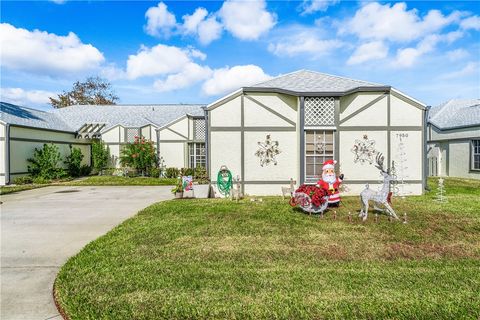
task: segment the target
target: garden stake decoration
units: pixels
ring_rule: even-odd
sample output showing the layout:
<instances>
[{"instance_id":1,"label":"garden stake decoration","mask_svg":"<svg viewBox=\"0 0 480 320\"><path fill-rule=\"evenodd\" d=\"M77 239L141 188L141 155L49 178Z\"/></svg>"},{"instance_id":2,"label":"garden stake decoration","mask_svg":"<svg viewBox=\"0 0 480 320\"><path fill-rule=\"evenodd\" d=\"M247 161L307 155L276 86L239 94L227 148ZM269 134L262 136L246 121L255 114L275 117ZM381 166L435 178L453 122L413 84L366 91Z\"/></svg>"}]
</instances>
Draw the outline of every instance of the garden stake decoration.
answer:
<instances>
[{"instance_id":1,"label":"garden stake decoration","mask_svg":"<svg viewBox=\"0 0 480 320\"><path fill-rule=\"evenodd\" d=\"M376 158L376 168L378 168L383 177L383 185L381 191L375 191L369 188L368 182L365 189L360 193L362 207L359 216L364 221L368 218L369 201L372 200L374 204L374 210L385 212L391 217L395 218L396 220L400 220L391 206L390 207L391 200L390 183L393 179L389 172L389 170L385 170L383 166L384 159L383 155L379 153ZM380 206L382 206L386 209L381 209Z\"/></svg>"},{"instance_id":2,"label":"garden stake decoration","mask_svg":"<svg viewBox=\"0 0 480 320\"><path fill-rule=\"evenodd\" d=\"M217 175L217 186L220 193L225 197L231 196L230 195L233 184L232 177L232 175L229 169L224 165L222 165Z\"/></svg>"},{"instance_id":3,"label":"garden stake decoration","mask_svg":"<svg viewBox=\"0 0 480 320\"><path fill-rule=\"evenodd\" d=\"M276 156L282 152L279 148L279 141L272 141L270 134L267 134L265 142L257 142L260 148L255 152L255 156L257 156L260 160L260 164L262 167L268 165L272 163L277 166L277 161Z\"/></svg>"},{"instance_id":4,"label":"garden stake decoration","mask_svg":"<svg viewBox=\"0 0 480 320\"><path fill-rule=\"evenodd\" d=\"M444 180L443 178L439 178L438 180L438 184L436 197L435 201L443 203L448 202L447 198L445 195Z\"/></svg>"}]
</instances>

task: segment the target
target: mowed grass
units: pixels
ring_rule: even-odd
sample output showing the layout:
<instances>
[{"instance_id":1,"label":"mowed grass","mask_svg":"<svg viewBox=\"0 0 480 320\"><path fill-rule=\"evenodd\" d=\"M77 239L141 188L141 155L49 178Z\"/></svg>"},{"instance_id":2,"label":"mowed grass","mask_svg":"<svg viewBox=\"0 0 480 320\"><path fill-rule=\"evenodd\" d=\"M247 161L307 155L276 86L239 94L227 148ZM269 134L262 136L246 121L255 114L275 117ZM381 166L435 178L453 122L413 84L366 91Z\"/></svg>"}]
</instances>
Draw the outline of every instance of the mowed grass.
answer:
<instances>
[{"instance_id":1,"label":"mowed grass","mask_svg":"<svg viewBox=\"0 0 480 320\"><path fill-rule=\"evenodd\" d=\"M306 215L290 207L287 200L265 197L263 202L216 200L175 200L156 204L147 208L86 247L62 267L55 285L57 300L70 319L479 319L480 312L480 182L451 179L446 182L449 203L441 204L433 201L435 189L428 195L394 200L394 207L400 215L407 211L408 223L389 222L384 215L375 224L373 213L364 224L355 217L350 224L347 211L357 212L359 201L356 197L344 199L344 206L337 211L337 219L329 212L322 218ZM436 185L435 180L429 180L432 187Z\"/></svg>"},{"instance_id":2,"label":"mowed grass","mask_svg":"<svg viewBox=\"0 0 480 320\"><path fill-rule=\"evenodd\" d=\"M28 184L24 185L19 185L5 186L1 186L0 189L0 195L4 195L17 192L39 188L46 186L47 185L31 184Z\"/></svg>"},{"instance_id":3,"label":"mowed grass","mask_svg":"<svg viewBox=\"0 0 480 320\"><path fill-rule=\"evenodd\" d=\"M151 177L132 177L110 176L90 176L88 177L74 180L64 183L64 185L79 186L133 186L166 185L173 185L176 183L176 179L161 178Z\"/></svg>"}]
</instances>

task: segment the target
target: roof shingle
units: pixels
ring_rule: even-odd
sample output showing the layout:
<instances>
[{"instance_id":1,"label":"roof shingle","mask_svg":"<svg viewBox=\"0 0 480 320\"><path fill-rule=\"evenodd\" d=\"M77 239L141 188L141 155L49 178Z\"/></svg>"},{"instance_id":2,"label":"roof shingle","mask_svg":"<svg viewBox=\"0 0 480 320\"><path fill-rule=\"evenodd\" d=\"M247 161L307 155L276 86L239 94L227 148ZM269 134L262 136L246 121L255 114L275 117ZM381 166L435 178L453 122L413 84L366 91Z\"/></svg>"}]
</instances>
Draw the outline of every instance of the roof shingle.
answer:
<instances>
[{"instance_id":1,"label":"roof shingle","mask_svg":"<svg viewBox=\"0 0 480 320\"><path fill-rule=\"evenodd\" d=\"M480 99L452 99L431 109L429 113L429 122L440 129L447 129L467 127L480 125Z\"/></svg>"}]
</instances>

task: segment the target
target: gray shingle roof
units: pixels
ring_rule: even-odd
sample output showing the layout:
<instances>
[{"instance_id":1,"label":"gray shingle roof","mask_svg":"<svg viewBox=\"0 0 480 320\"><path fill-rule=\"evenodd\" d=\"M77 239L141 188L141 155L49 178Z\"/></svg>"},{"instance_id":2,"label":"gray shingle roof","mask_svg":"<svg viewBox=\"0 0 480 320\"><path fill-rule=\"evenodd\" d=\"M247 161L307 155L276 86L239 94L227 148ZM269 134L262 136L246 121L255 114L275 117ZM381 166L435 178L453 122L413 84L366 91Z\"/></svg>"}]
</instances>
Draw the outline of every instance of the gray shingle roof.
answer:
<instances>
[{"instance_id":1,"label":"gray shingle roof","mask_svg":"<svg viewBox=\"0 0 480 320\"><path fill-rule=\"evenodd\" d=\"M250 88L272 88L298 92L316 92L320 93L324 92L333 93L343 93L361 87L384 87L384 85L336 76L309 70L301 70L276 77L249 87Z\"/></svg>"},{"instance_id":2,"label":"gray shingle roof","mask_svg":"<svg viewBox=\"0 0 480 320\"><path fill-rule=\"evenodd\" d=\"M185 115L200 116L204 115L203 109L204 105L197 104L193 105L179 104L151 105L77 105L53 110L49 112L33 109L1 102L1 120L7 123L33 127L74 132L78 130L86 123L106 123L104 131L116 125L121 125L127 127L139 127L151 124L158 126L162 126L171 122Z\"/></svg>"},{"instance_id":3,"label":"gray shingle roof","mask_svg":"<svg viewBox=\"0 0 480 320\"><path fill-rule=\"evenodd\" d=\"M0 120L6 123L23 126L65 131L72 131L72 129L69 125L52 113L25 107L3 102L0 102Z\"/></svg>"},{"instance_id":4,"label":"gray shingle roof","mask_svg":"<svg viewBox=\"0 0 480 320\"><path fill-rule=\"evenodd\" d=\"M429 113L429 122L437 127L441 129L448 129L466 127L480 125L480 99L453 99L432 108Z\"/></svg>"}]
</instances>

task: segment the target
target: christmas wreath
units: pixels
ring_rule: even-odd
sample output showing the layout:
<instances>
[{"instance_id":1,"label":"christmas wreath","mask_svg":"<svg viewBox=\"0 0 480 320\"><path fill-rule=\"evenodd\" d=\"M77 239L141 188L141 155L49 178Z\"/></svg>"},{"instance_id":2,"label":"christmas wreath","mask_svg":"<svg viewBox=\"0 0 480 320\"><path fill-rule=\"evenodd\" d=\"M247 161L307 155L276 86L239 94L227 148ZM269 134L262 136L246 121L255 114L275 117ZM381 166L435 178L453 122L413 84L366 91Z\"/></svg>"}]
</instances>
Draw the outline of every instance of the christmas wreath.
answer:
<instances>
[{"instance_id":1,"label":"christmas wreath","mask_svg":"<svg viewBox=\"0 0 480 320\"><path fill-rule=\"evenodd\" d=\"M328 196L327 192L325 190L314 185L306 185L304 184L299 187L295 192L296 193L303 193L307 195L311 198L311 201L314 206L319 207L327 201L326 195L327 196Z\"/></svg>"}]
</instances>

